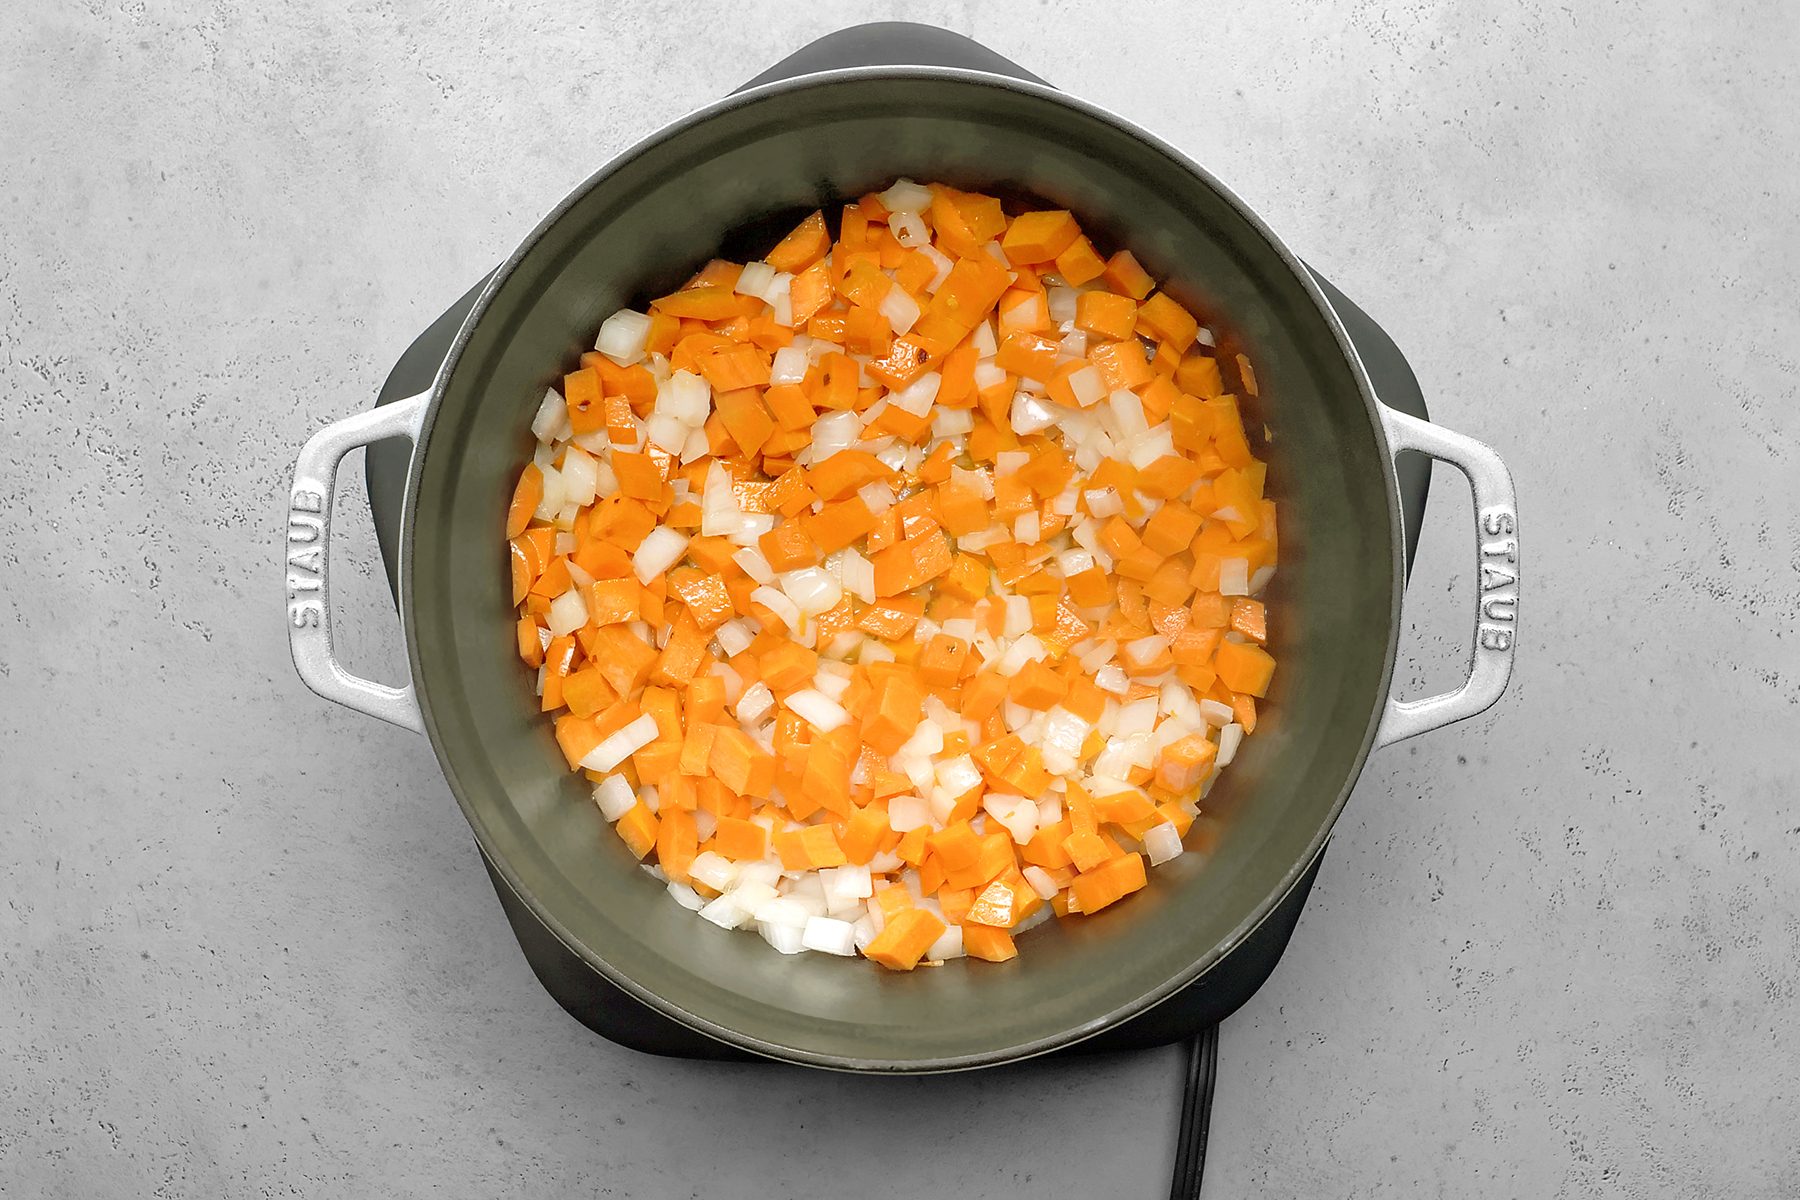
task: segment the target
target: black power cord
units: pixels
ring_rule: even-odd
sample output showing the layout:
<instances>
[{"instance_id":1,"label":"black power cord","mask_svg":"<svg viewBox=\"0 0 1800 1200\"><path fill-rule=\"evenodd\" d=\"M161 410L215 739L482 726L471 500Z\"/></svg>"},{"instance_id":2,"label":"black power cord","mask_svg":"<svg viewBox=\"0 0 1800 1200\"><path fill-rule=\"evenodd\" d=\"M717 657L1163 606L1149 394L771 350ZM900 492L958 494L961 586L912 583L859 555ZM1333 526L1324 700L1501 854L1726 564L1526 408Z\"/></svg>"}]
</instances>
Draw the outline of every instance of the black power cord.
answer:
<instances>
[{"instance_id":1,"label":"black power cord","mask_svg":"<svg viewBox=\"0 0 1800 1200\"><path fill-rule=\"evenodd\" d=\"M1188 1056L1170 1196L1170 1200L1197 1200L1200 1196L1216 1079L1218 1036L1216 1023L1195 1035L1188 1043Z\"/></svg>"}]
</instances>

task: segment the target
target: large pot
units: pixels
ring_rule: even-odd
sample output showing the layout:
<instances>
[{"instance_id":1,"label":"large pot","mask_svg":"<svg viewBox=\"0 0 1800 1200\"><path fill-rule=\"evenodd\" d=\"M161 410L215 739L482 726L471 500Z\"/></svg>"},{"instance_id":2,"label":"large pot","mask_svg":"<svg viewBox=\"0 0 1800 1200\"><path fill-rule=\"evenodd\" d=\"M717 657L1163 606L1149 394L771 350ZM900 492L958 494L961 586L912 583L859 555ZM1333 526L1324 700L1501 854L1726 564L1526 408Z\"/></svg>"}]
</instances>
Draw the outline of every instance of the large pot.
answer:
<instances>
[{"instance_id":1,"label":"large pot","mask_svg":"<svg viewBox=\"0 0 1800 1200\"><path fill-rule=\"evenodd\" d=\"M1048 88L974 71L897 67L821 73L745 91L676 123L604 167L540 224L486 285L429 392L326 427L300 453L291 501L286 591L293 653L302 678L324 697L428 735L452 789L495 870L551 933L593 969L656 1009L715 1038L774 1058L838 1069L921 1072L982 1066L1047 1052L1110 1028L1191 983L1256 928L1317 855L1370 750L1480 712L1500 696L1509 677L1516 624L1518 529L1507 469L1486 445L1384 407L1313 277L1252 211L1202 169L1129 122ZM1074 210L1099 243L1128 245L1178 298L1231 317L1257 365L1270 440L1270 490L1282 507L1282 567L1273 589L1273 650L1281 664L1263 723L1208 801L1229 817L1212 861L1188 854L1155 870L1147 891L1090 919L1045 925L1024 937L1020 959L1000 965L963 960L903 975L828 956L782 957L757 938L715 929L674 904L604 828L582 782L567 771L515 653L501 532L512 481L532 449L527 424L540 397L620 304L671 289L708 256L753 257L799 214L883 184L898 174L1045 200ZM1401 620L1402 536L1393 462L1400 450L1416 450L1458 466L1474 489L1481 585L1468 681L1454 693L1402 703L1388 694ZM350 449L391 436L414 441L402 523L399 600L413 684L396 690L353 677L332 656L325 552L336 466Z\"/></svg>"}]
</instances>

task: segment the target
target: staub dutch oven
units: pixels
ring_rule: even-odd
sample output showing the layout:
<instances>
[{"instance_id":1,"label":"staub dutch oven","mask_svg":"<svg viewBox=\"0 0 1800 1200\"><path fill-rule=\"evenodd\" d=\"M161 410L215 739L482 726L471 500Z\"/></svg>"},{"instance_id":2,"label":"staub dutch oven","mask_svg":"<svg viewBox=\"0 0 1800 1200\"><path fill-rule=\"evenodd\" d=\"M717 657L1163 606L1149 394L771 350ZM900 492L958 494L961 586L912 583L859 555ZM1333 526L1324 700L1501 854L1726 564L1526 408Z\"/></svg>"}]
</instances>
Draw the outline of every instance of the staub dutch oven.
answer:
<instances>
[{"instance_id":1,"label":"staub dutch oven","mask_svg":"<svg viewBox=\"0 0 1800 1200\"><path fill-rule=\"evenodd\" d=\"M546 929L596 972L665 1015L734 1046L787 1061L852 1071L927 1072L989 1065L1052 1051L1113 1027L1198 979L1258 926L1314 860L1371 750L1483 711L1509 680L1517 620L1518 529L1507 469L1488 446L1383 406L1333 310L1298 259L1241 200L1181 154L1127 121L1046 87L973 70L878 67L809 75L740 92L665 129L603 168L547 217L488 282L428 392L325 427L300 452L291 497L286 589L292 651L302 679L323 697L427 735L485 856ZM1071 208L1101 244L1128 245L1177 298L1233 322L1255 364L1284 544L1270 603L1278 671L1263 723L1208 799L1227 829L1210 861L1190 853L1155 870L1147 891L1088 920L1048 923L1025 936L1021 958L999 965L961 960L904 975L825 955L780 956L760 939L714 928L675 904L603 828L584 784L567 771L515 653L501 532L512 483L531 450L528 422L547 385L572 364L613 309L675 288L697 264L721 252L752 258L800 214L882 186L901 174ZM1410 449L1455 465L1474 489L1480 586L1468 680L1454 693L1405 702L1389 695L1402 611L1402 535L1393 456ZM396 436L414 442L401 523L399 601L412 684L389 688L350 675L332 656L326 550L336 467L350 449Z\"/></svg>"}]
</instances>

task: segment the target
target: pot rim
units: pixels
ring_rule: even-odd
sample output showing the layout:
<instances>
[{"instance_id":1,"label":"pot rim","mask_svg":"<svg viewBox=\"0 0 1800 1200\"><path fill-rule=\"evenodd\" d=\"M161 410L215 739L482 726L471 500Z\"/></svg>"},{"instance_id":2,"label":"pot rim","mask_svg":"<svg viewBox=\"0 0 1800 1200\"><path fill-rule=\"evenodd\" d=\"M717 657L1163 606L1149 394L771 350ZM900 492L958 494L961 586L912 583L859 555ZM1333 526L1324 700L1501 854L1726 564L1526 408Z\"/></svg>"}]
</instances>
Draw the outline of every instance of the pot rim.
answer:
<instances>
[{"instance_id":1,"label":"pot rim","mask_svg":"<svg viewBox=\"0 0 1800 1200\"><path fill-rule=\"evenodd\" d=\"M927 1074L974 1069L1032 1058L1079 1043L1146 1011L1194 982L1238 947L1268 919L1322 852L1371 752L1392 679L1398 639L1404 578L1401 514L1391 448L1369 376L1338 315L1303 262L1240 196L1179 149L1113 111L1044 84L966 68L894 65L844 68L805 74L745 89L692 111L621 151L558 202L494 271L462 323L434 379L409 465L400 517L399 613L413 680L425 678L412 613L412 543L419 477L444 392L472 335L499 291L552 227L625 164L654 147L717 116L783 94L871 79L936 80L1011 91L1079 112L1149 146L1219 195L1274 253L1300 285L1331 334L1350 371L1386 468L1381 473L1390 527L1392 587L1380 683L1370 699L1370 713L1344 783L1307 847L1262 901L1212 949L1156 987L1100 1017L1057 1034L991 1050L926 1059L893 1059L825 1054L772 1043L693 1013L621 972L572 933L527 886L495 845L446 753L426 688L417 687L417 703L431 747L483 854L540 925L595 971L656 1011L714 1039L777 1061L850 1073Z\"/></svg>"}]
</instances>

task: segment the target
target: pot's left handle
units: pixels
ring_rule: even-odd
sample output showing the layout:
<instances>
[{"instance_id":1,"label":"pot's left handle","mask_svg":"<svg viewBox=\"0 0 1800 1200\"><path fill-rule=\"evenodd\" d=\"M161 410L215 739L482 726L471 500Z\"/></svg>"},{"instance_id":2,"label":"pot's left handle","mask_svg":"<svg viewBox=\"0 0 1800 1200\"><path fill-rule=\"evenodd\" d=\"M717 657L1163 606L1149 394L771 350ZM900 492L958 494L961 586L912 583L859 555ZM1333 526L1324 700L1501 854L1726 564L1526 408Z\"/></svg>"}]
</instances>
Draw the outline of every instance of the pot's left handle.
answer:
<instances>
[{"instance_id":1,"label":"pot's left handle","mask_svg":"<svg viewBox=\"0 0 1800 1200\"><path fill-rule=\"evenodd\" d=\"M330 424L307 441L296 462L291 492L286 548L286 598L291 654L302 680L322 697L419 733L424 730L412 683L398 688L354 676L339 663L333 652L328 576L331 517L337 472L343 457L353 449L398 436L415 442L430 393L424 393Z\"/></svg>"}]
</instances>

